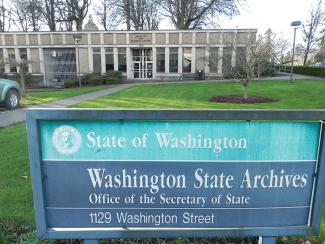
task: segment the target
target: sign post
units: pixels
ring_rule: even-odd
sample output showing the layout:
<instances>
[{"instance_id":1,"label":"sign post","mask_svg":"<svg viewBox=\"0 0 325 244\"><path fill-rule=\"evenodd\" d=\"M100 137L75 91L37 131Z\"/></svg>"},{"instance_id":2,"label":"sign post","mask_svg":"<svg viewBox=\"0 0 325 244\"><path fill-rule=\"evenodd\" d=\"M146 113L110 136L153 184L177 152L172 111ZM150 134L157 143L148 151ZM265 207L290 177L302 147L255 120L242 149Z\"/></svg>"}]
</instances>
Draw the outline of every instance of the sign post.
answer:
<instances>
[{"instance_id":1,"label":"sign post","mask_svg":"<svg viewBox=\"0 0 325 244\"><path fill-rule=\"evenodd\" d=\"M324 138L323 123L318 121L325 119L325 111L312 111L218 110L89 110L67 109L61 110L27 109L27 119L29 150L33 182L33 188L38 236L42 239L72 238L85 239L87 244L96 243L98 239L113 238L186 237L263 236L263 243L274 243L277 235L316 235L319 231L325 185Z\"/></svg>"}]
</instances>

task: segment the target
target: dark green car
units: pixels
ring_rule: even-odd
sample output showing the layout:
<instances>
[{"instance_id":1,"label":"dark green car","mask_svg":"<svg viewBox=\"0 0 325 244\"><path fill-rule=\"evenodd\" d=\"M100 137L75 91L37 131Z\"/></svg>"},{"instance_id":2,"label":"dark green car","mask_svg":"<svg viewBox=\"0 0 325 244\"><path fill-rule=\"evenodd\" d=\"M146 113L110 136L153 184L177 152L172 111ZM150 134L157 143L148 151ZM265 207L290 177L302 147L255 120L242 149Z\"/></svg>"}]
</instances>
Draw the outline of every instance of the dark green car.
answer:
<instances>
[{"instance_id":1,"label":"dark green car","mask_svg":"<svg viewBox=\"0 0 325 244\"><path fill-rule=\"evenodd\" d=\"M6 79L1 79L0 77L0 104L2 104L8 109L15 109L19 107L21 95L21 88L18 82Z\"/></svg>"}]
</instances>

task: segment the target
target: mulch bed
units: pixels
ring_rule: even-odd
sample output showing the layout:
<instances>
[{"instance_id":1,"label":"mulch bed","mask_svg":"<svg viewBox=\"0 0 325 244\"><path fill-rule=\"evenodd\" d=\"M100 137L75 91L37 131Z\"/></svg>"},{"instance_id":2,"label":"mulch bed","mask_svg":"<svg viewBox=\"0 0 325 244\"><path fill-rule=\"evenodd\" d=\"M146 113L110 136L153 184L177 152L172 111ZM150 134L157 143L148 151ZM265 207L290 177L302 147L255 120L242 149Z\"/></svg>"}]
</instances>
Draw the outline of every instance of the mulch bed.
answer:
<instances>
[{"instance_id":1,"label":"mulch bed","mask_svg":"<svg viewBox=\"0 0 325 244\"><path fill-rule=\"evenodd\" d=\"M257 96L249 96L246 100L243 96L233 95L228 95L224 96L215 96L210 98L209 101L210 102L223 103L229 103L244 104L263 103L269 103L278 102L279 100L280 99L269 98L271 97Z\"/></svg>"}]
</instances>

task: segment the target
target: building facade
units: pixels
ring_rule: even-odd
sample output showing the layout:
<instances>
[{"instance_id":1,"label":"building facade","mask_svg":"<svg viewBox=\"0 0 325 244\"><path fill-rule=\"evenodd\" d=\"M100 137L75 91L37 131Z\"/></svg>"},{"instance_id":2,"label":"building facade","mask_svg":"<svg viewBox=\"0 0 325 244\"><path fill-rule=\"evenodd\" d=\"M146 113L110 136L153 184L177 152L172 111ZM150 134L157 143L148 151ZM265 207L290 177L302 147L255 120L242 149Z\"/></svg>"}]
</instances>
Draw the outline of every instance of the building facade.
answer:
<instances>
[{"instance_id":1,"label":"building facade","mask_svg":"<svg viewBox=\"0 0 325 244\"><path fill-rule=\"evenodd\" d=\"M176 79L181 75L186 73L195 75L198 70L203 70L207 78L214 78L222 76L227 66L234 67L240 59L239 55L247 55L247 47L255 44L257 29L217 29L215 30L172 30L150 31L94 31L72 32L9 32L0 34L0 57L4 60L9 58L18 60L24 58L31 60L27 71L35 75L41 75L45 86L54 86L66 79L76 79L78 73L82 74L93 73L105 73L111 70L120 71L129 79L145 79L168 80ZM0 71L10 74L17 72L19 68L5 62Z\"/></svg>"}]
</instances>

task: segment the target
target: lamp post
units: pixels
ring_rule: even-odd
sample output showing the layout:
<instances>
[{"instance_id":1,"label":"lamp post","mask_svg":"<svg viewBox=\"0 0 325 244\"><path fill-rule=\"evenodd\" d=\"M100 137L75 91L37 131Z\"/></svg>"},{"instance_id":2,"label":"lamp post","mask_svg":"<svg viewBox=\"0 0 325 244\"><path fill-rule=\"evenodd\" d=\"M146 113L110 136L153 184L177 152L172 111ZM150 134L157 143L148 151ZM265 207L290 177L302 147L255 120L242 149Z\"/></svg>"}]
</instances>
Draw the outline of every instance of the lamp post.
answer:
<instances>
[{"instance_id":1,"label":"lamp post","mask_svg":"<svg viewBox=\"0 0 325 244\"><path fill-rule=\"evenodd\" d=\"M78 78L79 88L81 88L81 83L80 70L80 66L79 49L79 42L82 38L82 35L78 33L74 34L73 33L73 38L74 38L76 46L76 52L77 70Z\"/></svg>"},{"instance_id":2,"label":"lamp post","mask_svg":"<svg viewBox=\"0 0 325 244\"><path fill-rule=\"evenodd\" d=\"M290 81L290 82L294 82L292 81L293 79L293 65L295 52L295 48L296 32L297 28L301 25L301 21L295 21L291 23L291 26L294 27L294 35L293 46L292 53L291 66Z\"/></svg>"}]
</instances>

